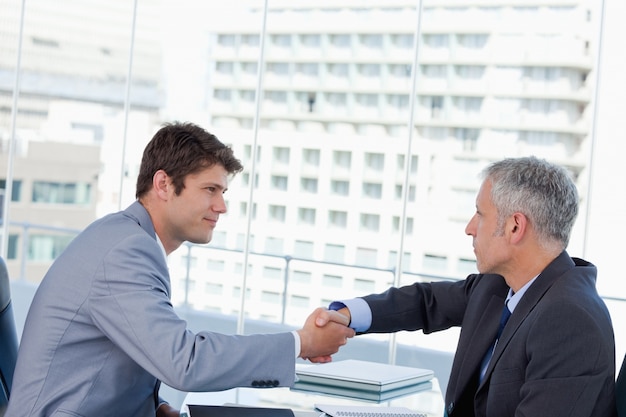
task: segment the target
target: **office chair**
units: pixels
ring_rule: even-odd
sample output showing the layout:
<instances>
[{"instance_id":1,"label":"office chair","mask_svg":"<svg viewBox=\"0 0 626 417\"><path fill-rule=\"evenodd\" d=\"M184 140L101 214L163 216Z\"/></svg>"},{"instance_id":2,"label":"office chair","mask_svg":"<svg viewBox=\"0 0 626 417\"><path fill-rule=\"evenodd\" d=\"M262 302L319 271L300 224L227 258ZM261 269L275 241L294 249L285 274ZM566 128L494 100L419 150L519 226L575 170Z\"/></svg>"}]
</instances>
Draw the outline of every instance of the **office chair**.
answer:
<instances>
[{"instance_id":1,"label":"office chair","mask_svg":"<svg viewBox=\"0 0 626 417\"><path fill-rule=\"evenodd\" d=\"M618 417L626 417L626 355L620 369L617 379L616 383L615 392L617 407L617 413Z\"/></svg>"},{"instance_id":2,"label":"office chair","mask_svg":"<svg viewBox=\"0 0 626 417\"><path fill-rule=\"evenodd\" d=\"M18 344L16 329L11 302L9 277L6 265L4 260L0 257L0 417L4 416L8 403L17 356Z\"/></svg>"}]
</instances>

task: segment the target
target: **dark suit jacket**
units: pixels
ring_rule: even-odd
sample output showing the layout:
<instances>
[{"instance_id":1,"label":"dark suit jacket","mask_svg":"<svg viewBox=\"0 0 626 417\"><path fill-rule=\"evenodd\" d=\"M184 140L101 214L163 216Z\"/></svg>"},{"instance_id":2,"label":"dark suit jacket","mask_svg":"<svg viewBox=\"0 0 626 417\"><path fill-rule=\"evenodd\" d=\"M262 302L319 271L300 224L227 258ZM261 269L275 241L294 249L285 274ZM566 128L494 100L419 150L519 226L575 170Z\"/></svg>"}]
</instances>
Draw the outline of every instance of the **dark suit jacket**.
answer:
<instances>
[{"instance_id":1,"label":"dark suit jacket","mask_svg":"<svg viewBox=\"0 0 626 417\"><path fill-rule=\"evenodd\" d=\"M615 415L615 351L612 324L607 308L595 289L596 267L586 261L573 258L563 251L538 277L523 296L509 320L498 343L482 384L478 385L478 369L485 353L495 337L501 310L509 288L500 275L469 275L465 281L422 284L390 289L384 293L363 297L372 309L372 324L367 333L378 333L422 329L426 333L461 325L461 332L446 394L446 412L451 417L495 417L520 416L606 417Z\"/></svg>"}]
</instances>

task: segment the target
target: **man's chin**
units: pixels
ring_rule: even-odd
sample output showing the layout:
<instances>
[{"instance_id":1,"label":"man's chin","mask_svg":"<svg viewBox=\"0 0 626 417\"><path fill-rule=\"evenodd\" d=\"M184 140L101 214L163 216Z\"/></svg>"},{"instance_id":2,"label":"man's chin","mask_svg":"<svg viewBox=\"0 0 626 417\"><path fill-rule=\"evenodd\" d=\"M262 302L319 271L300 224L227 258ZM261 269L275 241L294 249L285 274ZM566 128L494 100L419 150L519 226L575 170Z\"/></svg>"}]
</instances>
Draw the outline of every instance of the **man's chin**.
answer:
<instances>
[{"instance_id":1,"label":"man's chin","mask_svg":"<svg viewBox=\"0 0 626 417\"><path fill-rule=\"evenodd\" d=\"M210 236L200 237L196 237L189 239L188 240L189 243L198 244L208 244L212 239L212 235L208 235Z\"/></svg>"}]
</instances>

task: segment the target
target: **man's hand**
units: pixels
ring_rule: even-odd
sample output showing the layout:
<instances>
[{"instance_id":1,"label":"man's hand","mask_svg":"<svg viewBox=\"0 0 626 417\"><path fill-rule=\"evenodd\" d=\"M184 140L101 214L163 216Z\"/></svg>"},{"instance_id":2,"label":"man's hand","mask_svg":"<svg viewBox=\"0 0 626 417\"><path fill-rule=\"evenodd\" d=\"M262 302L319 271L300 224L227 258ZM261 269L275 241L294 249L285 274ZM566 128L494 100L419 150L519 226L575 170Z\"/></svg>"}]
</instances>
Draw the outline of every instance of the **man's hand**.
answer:
<instances>
[{"instance_id":1,"label":"man's hand","mask_svg":"<svg viewBox=\"0 0 626 417\"><path fill-rule=\"evenodd\" d=\"M331 310L325 310L321 312L317 317L315 322L317 326L321 327L325 326L328 322L333 321L340 323L345 323L346 327L350 324L351 320L351 316L350 311L347 307L343 307L335 312ZM339 313L340 315L334 314Z\"/></svg>"},{"instance_id":2,"label":"man's hand","mask_svg":"<svg viewBox=\"0 0 626 417\"><path fill-rule=\"evenodd\" d=\"M180 413L180 412L166 403L161 403L157 409L156 413L156 417L179 417Z\"/></svg>"},{"instance_id":3,"label":"man's hand","mask_svg":"<svg viewBox=\"0 0 626 417\"><path fill-rule=\"evenodd\" d=\"M350 320L347 316L336 311L329 310L320 307L315 310L307 319L303 328L298 331L301 342L301 351L299 357L305 359L309 359L313 362L329 362L332 360L331 355L337 352L339 348L347 343L347 339L355 336L354 330L347 327Z\"/></svg>"}]
</instances>

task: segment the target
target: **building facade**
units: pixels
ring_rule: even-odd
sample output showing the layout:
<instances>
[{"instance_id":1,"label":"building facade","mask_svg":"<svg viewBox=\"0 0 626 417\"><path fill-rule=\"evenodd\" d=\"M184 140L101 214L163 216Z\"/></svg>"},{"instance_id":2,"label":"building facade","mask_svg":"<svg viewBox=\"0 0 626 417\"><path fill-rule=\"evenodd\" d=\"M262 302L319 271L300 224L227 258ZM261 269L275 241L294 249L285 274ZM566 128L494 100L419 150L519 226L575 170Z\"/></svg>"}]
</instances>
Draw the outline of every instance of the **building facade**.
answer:
<instances>
[{"instance_id":1,"label":"building facade","mask_svg":"<svg viewBox=\"0 0 626 417\"><path fill-rule=\"evenodd\" d=\"M473 213L479 171L491 161L504 157L534 154L569 167L577 180L584 204L589 158L597 14L596 3L583 1L425 1L419 12L414 1L346 1L270 1L264 39L260 38L262 4L251 2L247 11L237 10L237 19L222 18L211 23L206 70L196 82L206 84L208 124L221 139L231 144L247 166L228 191L229 214L221 221L212 246L269 255L250 258L248 286L251 303L259 306L256 314L264 318L294 317L297 322L316 305L325 305L328 298L382 290L392 283L399 265L405 273L400 282L437 277L460 278L475 270L472 248L463 228ZM242 268L241 257L216 249L207 259L196 250L187 276L187 258L174 262L174 269L199 295L184 300L200 307L236 312ZM580 248L580 221L571 244L574 252ZM259 107L255 99L260 72L262 88ZM247 205L251 183L256 197L252 208ZM245 240L247 216L251 216L250 236ZM257 122L259 128L257 149L252 129ZM264 66L259 69L258 56L264 56ZM283 310L274 306L284 300ZM321 286L325 292L310 291Z\"/></svg>"}]
</instances>

